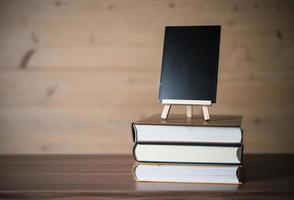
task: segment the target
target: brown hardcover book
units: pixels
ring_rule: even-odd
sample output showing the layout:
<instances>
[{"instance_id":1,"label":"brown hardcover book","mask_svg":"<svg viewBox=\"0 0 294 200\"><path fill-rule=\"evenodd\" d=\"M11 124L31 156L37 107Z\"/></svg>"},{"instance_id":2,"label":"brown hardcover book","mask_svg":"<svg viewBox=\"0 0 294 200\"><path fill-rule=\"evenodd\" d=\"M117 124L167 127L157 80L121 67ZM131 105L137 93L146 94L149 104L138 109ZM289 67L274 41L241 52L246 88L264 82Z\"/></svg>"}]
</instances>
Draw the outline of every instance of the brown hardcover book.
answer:
<instances>
[{"instance_id":1,"label":"brown hardcover book","mask_svg":"<svg viewBox=\"0 0 294 200\"><path fill-rule=\"evenodd\" d=\"M241 126L241 122L242 116L236 115L211 115L211 119L209 121L205 121L201 115L193 116L193 118L187 118L186 115L169 115L168 119L161 119L160 114L157 114L150 117L134 122L136 124L144 124L165 125L176 125L197 126L215 126L219 127L220 126L225 127L229 126L230 127L239 127Z\"/></svg>"},{"instance_id":2,"label":"brown hardcover book","mask_svg":"<svg viewBox=\"0 0 294 200\"><path fill-rule=\"evenodd\" d=\"M242 117L235 115L212 115L210 121L205 121L202 116L193 116L193 118L188 118L184 115L170 115L168 119L165 120L161 118L159 114L137 121L132 124L132 130L133 138L134 142L145 143L192 143L235 144L242 144L243 132L241 128L241 121Z\"/></svg>"}]
</instances>

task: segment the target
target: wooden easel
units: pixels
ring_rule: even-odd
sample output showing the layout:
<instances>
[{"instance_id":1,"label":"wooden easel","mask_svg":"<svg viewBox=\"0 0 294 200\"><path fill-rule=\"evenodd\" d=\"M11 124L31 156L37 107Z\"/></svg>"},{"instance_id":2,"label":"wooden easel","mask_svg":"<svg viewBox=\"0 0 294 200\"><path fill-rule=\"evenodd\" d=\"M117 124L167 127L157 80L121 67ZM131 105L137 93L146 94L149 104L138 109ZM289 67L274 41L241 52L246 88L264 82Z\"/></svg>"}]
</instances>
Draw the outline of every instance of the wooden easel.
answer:
<instances>
[{"instance_id":1,"label":"wooden easel","mask_svg":"<svg viewBox=\"0 0 294 200\"><path fill-rule=\"evenodd\" d=\"M161 116L162 119L167 119L170 109L172 105L185 105L186 107L186 114L187 118L192 118L193 114L193 105L202 106L202 109L205 122L206 121L210 120L209 112L207 107L212 105L211 101L203 100L180 100L168 99L164 99L163 98L162 103L164 106Z\"/></svg>"}]
</instances>

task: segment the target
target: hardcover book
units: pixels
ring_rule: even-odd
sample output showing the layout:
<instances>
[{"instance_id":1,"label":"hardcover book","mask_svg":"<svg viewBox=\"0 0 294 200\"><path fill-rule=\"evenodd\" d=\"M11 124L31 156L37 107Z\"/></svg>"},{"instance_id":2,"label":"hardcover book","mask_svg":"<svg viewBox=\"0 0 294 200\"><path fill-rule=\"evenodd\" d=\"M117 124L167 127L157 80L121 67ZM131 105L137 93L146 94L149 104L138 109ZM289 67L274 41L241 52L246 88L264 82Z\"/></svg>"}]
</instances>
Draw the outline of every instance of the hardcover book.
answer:
<instances>
[{"instance_id":1,"label":"hardcover book","mask_svg":"<svg viewBox=\"0 0 294 200\"><path fill-rule=\"evenodd\" d=\"M243 146L212 146L204 145L170 144L150 144L152 143L144 144L136 143L133 149L133 154L136 161L143 162L148 162L171 163L185 163L208 164L238 164L238 165L242 163Z\"/></svg>"},{"instance_id":2,"label":"hardcover book","mask_svg":"<svg viewBox=\"0 0 294 200\"><path fill-rule=\"evenodd\" d=\"M216 115L212 116L210 121L204 121L201 116L195 116L190 119L183 115L172 115L166 120L161 119L159 115L155 115L148 118L141 120L132 123L132 130L134 142L145 143L151 142L154 143L158 142L159 143L206 143L229 144L238 144L242 143L243 136L241 127L241 116L225 115Z\"/></svg>"},{"instance_id":3,"label":"hardcover book","mask_svg":"<svg viewBox=\"0 0 294 200\"><path fill-rule=\"evenodd\" d=\"M233 184L242 184L241 173L241 166L219 165L189 165L183 164L179 165L175 164L169 164L147 163L135 163L133 170L133 174L136 180L144 182L166 182L189 183L210 183Z\"/></svg>"}]
</instances>

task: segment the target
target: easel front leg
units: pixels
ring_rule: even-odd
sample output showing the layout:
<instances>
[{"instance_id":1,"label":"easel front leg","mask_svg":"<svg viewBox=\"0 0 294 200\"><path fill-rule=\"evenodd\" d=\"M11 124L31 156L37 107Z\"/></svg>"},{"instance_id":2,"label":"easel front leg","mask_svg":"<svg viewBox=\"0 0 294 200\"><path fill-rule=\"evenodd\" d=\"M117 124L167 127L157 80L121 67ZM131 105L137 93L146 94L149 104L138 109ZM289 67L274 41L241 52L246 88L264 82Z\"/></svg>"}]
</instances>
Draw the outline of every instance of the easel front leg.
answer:
<instances>
[{"instance_id":1,"label":"easel front leg","mask_svg":"<svg viewBox=\"0 0 294 200\"><path fill-rule=\"evenodd\" d=\"M188 105L186 108L186 114L187 118L192 118L193 113L193 109L192 105Z\"/></svg>"},{"instance_id":2,"label":"easel front leg","mask_svg":"<svg viewBox=\"0 0 294 200\"><path fill-rule=\"evenodd\" d=\"M210 118L208 108L207 106L202 106L203 114L204 118L206 121L210 120Z\"/></svg>"},{"instance_id":3,"label":"easel front leg","mask_svg":"<svg viewBox=\"0 0 294 200\"><path fill-rule=\"evenodd\" d=\"M164 105L164 106L161 116L162 119L167 119L171 106L172 105Z\"/></svg>"}]
</instances>

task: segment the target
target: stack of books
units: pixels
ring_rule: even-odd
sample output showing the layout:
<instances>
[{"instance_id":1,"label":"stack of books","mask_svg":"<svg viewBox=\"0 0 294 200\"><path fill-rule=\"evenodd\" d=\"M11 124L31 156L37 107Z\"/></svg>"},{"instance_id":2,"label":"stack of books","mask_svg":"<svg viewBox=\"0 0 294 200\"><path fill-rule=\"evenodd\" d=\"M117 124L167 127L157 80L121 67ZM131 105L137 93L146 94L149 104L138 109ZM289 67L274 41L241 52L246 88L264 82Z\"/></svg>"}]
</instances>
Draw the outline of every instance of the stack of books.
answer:
<instances>
[{"instance_id":1,"label":"stack of books","mask_svg":"<svg viewBox=\"0 0 294 200\"><path fill-rule=\"evenodd\" d=\"M152 117L132 123L132 130L134 143L133 154L136 161L133 170L134 176L137 181L152 182L172 182L195 183L210 183L241 184L241 174L243 151L243 143L242 145L243 132L241 128L241 116L211 116L211 121L205 121L201 115L190 119L183 115L170 115L167 120L161 119L159 114Z\"/></svg>"}]
</instances>

